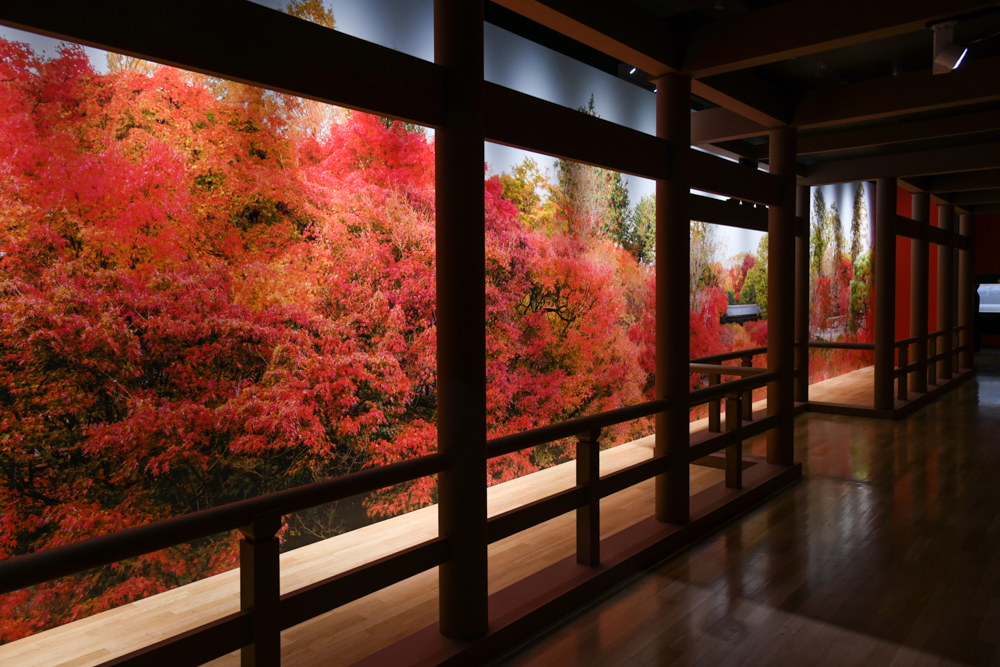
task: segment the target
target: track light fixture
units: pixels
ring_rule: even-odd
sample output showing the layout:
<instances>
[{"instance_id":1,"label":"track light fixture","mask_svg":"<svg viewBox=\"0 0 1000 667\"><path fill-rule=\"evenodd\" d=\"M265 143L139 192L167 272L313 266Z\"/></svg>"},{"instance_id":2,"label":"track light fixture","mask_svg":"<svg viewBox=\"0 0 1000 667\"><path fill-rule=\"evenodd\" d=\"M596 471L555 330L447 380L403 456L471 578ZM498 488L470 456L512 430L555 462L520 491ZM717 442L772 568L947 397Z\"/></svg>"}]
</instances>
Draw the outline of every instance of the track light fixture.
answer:
<instances>
[{"instance_id":1,"label":"track light fixture","mask_svg":"<svg viewBox=\"0 0 1000 667\"><path fill-rule=\"evenodd\" d=\"M934 39L934 50L933 73L937 74L948 73L959 67L967 54L968 49L955 44L953 40L953 32L956 21L949 21L931 26Z\"/></svg>"}]
</instances>

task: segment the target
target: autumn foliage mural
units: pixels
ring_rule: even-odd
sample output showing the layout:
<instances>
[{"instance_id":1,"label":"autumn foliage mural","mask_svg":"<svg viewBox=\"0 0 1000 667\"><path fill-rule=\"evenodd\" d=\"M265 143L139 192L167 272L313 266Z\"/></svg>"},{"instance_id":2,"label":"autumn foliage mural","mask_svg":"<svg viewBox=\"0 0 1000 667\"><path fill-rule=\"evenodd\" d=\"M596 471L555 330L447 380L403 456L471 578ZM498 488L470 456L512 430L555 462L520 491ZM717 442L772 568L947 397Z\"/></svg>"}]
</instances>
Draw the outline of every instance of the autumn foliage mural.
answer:
<instances>
[{"instance_id":1,"label":"autumn foliage mural","mask_svg":"<svg viewBox=\"0 0 1000 667\"><path fill-rule=\"evenodd\" d=\"M432 133L422 128L115 55L100 73L79 47L67 45L48 59L20 43L0 39L0 480L0 558L8 558L173 516L420 455L435 449L434 143ZM488 428L491 437L640 402L653 396L654 286L653 199L632 202L621 174L561 161L552 180L529 158L511 171L484 179L487 250ZM0 643L236 567L236 535L222 535L0 597ZM721 324L729 303L759 303L766 318L766 245L723 266L711 226L692 224L691 357L765 344L767 323ZM425 480L286 518L283 548L288 549L435 502L435 480ZM493 485L571 458L572 449L559 443L490 461L486 482ZM642 420L611 431L609 446L651 433L651 422Z\"/></svg>"},{"instance_id":2,"label":"autumn foliage mural","mask_svg":"<svg viewBox=\"0 0 1000 667\"><path fill-rule=\"evenodd\" d=\"M872 343L874 339L874 322L872 316L872 287L871 192L865 192L870 184L855 183L812 188L810 243L810 339L815 340ZM812 350L810 357L810 383L823 380L873 364L873 353L869 351L837 350ZM845 226L838 203L841 199L851 202L850 224Z\"/></svg>"}]
</instances>

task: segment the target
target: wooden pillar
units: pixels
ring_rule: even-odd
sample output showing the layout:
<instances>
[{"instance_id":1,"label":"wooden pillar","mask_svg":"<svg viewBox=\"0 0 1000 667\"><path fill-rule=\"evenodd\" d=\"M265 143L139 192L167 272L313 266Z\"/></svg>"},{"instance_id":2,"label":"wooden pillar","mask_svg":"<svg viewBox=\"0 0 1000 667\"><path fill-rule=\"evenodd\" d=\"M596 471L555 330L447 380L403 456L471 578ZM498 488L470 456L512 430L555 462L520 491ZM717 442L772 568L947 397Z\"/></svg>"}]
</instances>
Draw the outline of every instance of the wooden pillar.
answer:
<instances>
[{"instance_id":1,"label":"wooden pillar","mask_svg":"<svg viewBox=\"0 0 1000 667\"><path fill-rule=\"evenodd\" d=\"M960 368L965 369L973 369L974 361L973 349L974 343L975 307L974 292L976 288L974 262L974 244L970 243L968 247L959 251L959 325L964 327L961 333L961 344L964 348L960 354ZM973 214L962 214L960 218L960 233L974 241L976 220Z\"/></svg>"},{"instance_id":2,"label":"wooden pillar","mask_svg":"<svg viewBox=\"0 0 1000 667\"><path fill-rule=\"evenodd\" d=\"M874 406L876 410L894 410L893 374L895 362L895 304L896 240L894 225L896 214L896 179L887 177L876 180L876 193L874 283L875 291L875 355Z\"/></svg>"},{"instance_id":3,"label":"wooden pillar","mask_svg":"<svg viewBox=\"0 0 1000 667\"><path fill-rule=\"evenodd\" d=\"M487 632L486 420L485 241L483 165L484 161L483 0L434 0L435 61L446 70L445 124L435 132L436 193L437 367L437 420L439 449L451 455L452 467L439 475L439 533L449 539L450 557L439 569L439 605L441 633L455 639L472 639Z\"/></svg>"},{"instance_id":4,"label":"wooden pillar","mask_svg":"<svg viewBox=\"0 0 1000 667\"><path fill-rule=\"evenodd\" d=\"M928 294L929 268L929 249L925 234L923 239L911 239L910 336L918 339L911 345L910 352L911 363L917 364L917 370L909 375L909 387L911 391L925 393L927 389L927 346L929 298ZM929 193L919 192L911 194L912 208L912 219L924 226L929 226L930 205Z\"/></svg>"},{"instance_id":5,"label":"wooden pillar","mask_svg":"<svg viewBox=\"0 0 1000 667\"><path fill-rule=\"evenodd\" d=\"M954 326L953 315L954 304L953 265L953 244L938 245L937 302L937 329L942 332L937 347L938 354L944 352L945 356L938 364L938 376L944 380L950 380L953 374L952 363L953 336L952 331ZM955 230L954 218L955 214L954 205L938 205L939 228L951 232Z\"/></svg>"},{"instance_id":6,"label":"wooden pillar","mask_svg":"<svg viewBox=\"0 0 1000 667\"><path fill-rule=\"evenodd\" d=\"M599 489L600 473L599 469L601 428L577 435L576 458L576 484L587 489L587 504L576 509L577 562L592 567L600 567L600 504Z\"/></svg>"},{"instance_id":7,"label":"wooden pillar","mask_svg":"<svg viewBox=\"0 0 1000 667\"><path fill-rule=\"evenodd\" d=\"M794 464L794 431L793 410L794 406L795 328L795 263L797 131L795 127L785 126L770 131L770 173L781 178L781 205L768 207L768 277L767 286L768 308L768 370L780 373L779 379L767 384L767 415L779 415L778 426L767 433L767 461L772 464L789 465Z\"/></svg>"},{"instance_id":8,"label":"wooden pillar","mask_svg":"<svg viewBox=\"0 0 1000 667\"><path fill-rule=\"evenodd\" d=\"M240 610L252 612L253 642L241 649L241 667L278 667L281 663L281 650L279 545L277 533L281 527L281 514L271 513L255 517L252 523L239 529L243 536L240 542Z\"/></svg>"},{"instance_id":9,"label":"wooden pillar","mask_svg":"<svg viewBox=\"0 0 1000 667\"><path fill-rule=\"evenodd\" d=\"M796 374L794 396L795 402L808 402L809 349L807 345L809 338L809 296L810 292L809 275L810 231L809 219L810 186L797 186L796 206L797 230L795 245L795 341L796 345L795 364Z\"/></svg>"},{"instance_id":10,"label":"wooden pillar","mask_svg":"<svg viewBox=\"0 0 1000 667\"><path fill-rule=\"evenodd\" d=\"M685 523L689 521L690 492L688 452L689 446L688 368L690 353L689 257L690 251L689 179L691 98L691 78L685 75L667 74L656 80L656 135L669 141L670 179L656 181L656 363L656 398L669 400L668 410L656 416L654 456L668 456L669 470L655 480L655 512L657 520L672 523Z\"/></svg>"}]
</instances>

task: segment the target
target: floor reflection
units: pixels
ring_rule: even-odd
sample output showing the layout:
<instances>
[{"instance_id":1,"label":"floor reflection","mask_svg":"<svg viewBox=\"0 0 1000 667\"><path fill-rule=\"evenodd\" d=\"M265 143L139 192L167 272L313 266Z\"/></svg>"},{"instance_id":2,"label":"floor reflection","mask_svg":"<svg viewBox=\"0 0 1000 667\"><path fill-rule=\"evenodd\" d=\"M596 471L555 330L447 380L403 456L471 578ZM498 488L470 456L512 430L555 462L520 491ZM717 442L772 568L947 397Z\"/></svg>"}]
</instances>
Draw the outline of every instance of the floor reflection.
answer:
<instances>
[{"instance_id":1,"label":"floor reflection","mask_svg":"<svg viewBox=\"0 0 1000 667\"><path fill-rule=\"evenodd\" d=\"M505 662L522 665L581 664L813 665L990 664L1000 659L1000 419L1000 355L984 358L977 377L905 420L893 422L807 413L796 419L797 459L803 462L805 479L792 489L730 525L695 548L677 556ZM747 448L756 453L763 443L755 442Z\"/></svg>"}]
</instances>

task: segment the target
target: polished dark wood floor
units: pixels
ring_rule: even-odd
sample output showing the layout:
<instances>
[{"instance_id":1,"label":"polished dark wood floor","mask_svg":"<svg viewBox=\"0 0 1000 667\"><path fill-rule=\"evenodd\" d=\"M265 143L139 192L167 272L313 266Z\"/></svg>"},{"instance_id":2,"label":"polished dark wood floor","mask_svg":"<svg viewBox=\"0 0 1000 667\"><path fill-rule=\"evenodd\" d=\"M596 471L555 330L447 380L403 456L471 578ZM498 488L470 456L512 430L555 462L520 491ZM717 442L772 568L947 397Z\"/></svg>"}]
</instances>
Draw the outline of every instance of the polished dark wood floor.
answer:
<instances>
[{"instance_id":1,"label":"polished dark wood floor","mask_svg":"<svg viewBox=\"0 0 1000 667\"><path fill-rule=\"evenodd\" d=\"M1000 353L977 358L978 376L903 422L891 422L807 413L797 418L797 459L803 462L805 479L794 487L698 545L661 565L496 663L507 665L796 665L1000 665Z\"/></svg>"}]
</instances>

